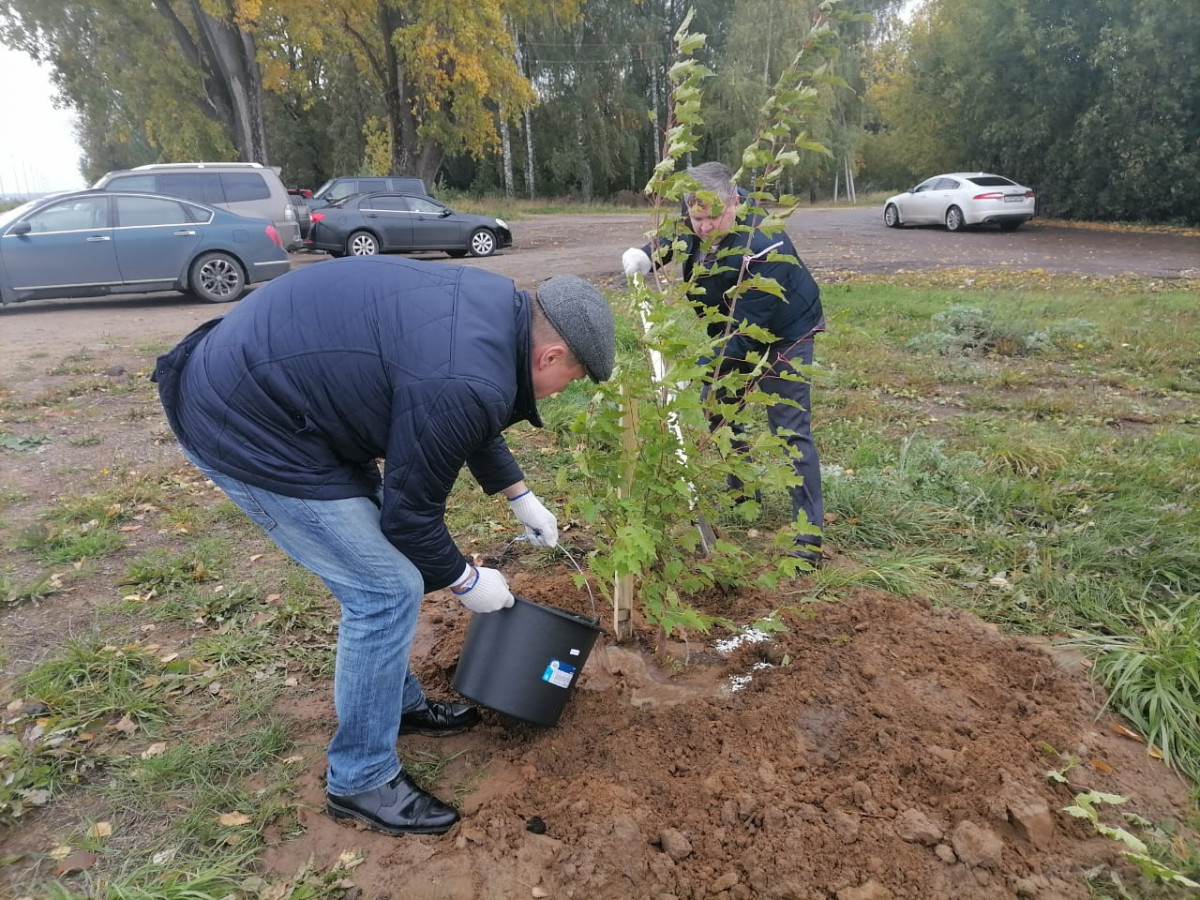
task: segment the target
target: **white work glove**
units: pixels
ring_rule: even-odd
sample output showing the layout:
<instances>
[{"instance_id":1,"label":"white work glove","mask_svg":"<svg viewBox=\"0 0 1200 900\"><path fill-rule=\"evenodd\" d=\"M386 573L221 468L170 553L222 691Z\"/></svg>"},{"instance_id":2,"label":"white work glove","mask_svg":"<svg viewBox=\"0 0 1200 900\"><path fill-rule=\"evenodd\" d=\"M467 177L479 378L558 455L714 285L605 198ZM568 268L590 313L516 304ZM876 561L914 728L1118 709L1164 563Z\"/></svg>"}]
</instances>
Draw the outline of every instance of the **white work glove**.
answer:
<instances>
[{"instance_id":1,"label":"white work glove","mask_svg":"<svg viewBox=\"0 0 1200 900\"><path fill-rule=\"evenodd\" d=\"M526 539L536 545L550 547L556 546L558 539L557 519L538 499L531 490L527 490L517 497L509 500L510 507L516 519L526 526Z\"/></svg>"},{"instance_id":2,"label":"white work glove","mask_svg":"<svg viewBox=\"0 0 1200 900\"><path fill-rule=\"evenodd\" d=\"M451 592L457 596L464 606L474 613L487 613L510 607L514 604L514 598L502 573L495 569L468 565L458 585L451 587Z\"/></svg>"},{"instance_id":3,"label":"white work glove","mask_svg":"<svg viewBox=\"0 0 1200 900\"><path fill-rule=\"evenodd\" d=\"M651 272L652 264L650 257L640 248L629 248L622 256L622 267L626 276L631 277L637 274L646 275Z\"/></svg>"}]
</instances>

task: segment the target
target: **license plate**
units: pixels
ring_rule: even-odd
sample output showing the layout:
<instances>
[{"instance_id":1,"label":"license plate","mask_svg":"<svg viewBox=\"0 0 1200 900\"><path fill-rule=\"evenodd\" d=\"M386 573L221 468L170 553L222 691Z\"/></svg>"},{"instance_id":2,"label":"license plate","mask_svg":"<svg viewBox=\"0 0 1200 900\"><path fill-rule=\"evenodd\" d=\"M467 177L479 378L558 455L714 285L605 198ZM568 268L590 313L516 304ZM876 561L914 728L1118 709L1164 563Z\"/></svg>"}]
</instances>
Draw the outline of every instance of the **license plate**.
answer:
<instances>
[{"instance_id":1,"label":"license plate","mask_svg":"<svg viewBox=\"0 0 1200 900\"><path fill-rule=\"evenodd\" d=\"M1004 200L1006 202L1020 202L1025 199L1024 195L1009 194L1011 195L1005 195Z\"/></svg>"}]
</instances>

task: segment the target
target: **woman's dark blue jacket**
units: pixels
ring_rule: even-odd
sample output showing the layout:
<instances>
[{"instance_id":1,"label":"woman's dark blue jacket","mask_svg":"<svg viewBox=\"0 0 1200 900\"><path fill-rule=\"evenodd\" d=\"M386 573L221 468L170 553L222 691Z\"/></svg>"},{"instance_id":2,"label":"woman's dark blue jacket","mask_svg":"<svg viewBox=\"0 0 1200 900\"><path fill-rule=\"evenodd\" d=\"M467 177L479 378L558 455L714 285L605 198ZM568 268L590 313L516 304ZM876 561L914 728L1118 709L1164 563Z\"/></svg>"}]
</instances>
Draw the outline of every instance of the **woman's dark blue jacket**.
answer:
<instances>
[{"instance_id":1,"label":"woman's dark blue jacket","mask_svg":"<svg viewBox=\"0 0 1200 900\"><path fill-rule=\"evenodd\" d=\"M762 229L763 216L751 208L741 212L734 228L712 248L706 248L691 229L684 205L675 239L683 241L683 281L695 280L690 296L699 311L705 306L732 317L736 323L747 323L765 328L780 344L791 344L825 328L819 287L782 228L769 232ZM728 365L736 367L752 353L763 353L766 345L735 328L720 352ZM672 240L660 238L642 248L657 267L672 258ZM710 337L717 340L726 332L726 324L711 321L707 328ZM731 291L741 282L747 288L732 302ZM739 190L739 199L745 200L745 193Z\"/></svg>"},{"instance_id":2,"label":"woman's dark blue jacket","mask_svg":"<svg viewBox=\"0 0 1200 900\"><path fill-rule=\"evenodd\" d=\"M529 297L506 278L477 269L386 257L365 257L322 262L299 269L259 287L226 316L204 325L158 362L155 377L170 424L183 447L216 470L244 482L290 497L323 500L368 497L381 502L381 528L387 538L421 570L427 591L443 588L457 580L466 565L443 521L446 500L464 463L487 493L496 492L524 478L500 432L521 419L540 426L531 380ZM377 459L384 459L381 494Z\"/></svg>"}]
</instances>

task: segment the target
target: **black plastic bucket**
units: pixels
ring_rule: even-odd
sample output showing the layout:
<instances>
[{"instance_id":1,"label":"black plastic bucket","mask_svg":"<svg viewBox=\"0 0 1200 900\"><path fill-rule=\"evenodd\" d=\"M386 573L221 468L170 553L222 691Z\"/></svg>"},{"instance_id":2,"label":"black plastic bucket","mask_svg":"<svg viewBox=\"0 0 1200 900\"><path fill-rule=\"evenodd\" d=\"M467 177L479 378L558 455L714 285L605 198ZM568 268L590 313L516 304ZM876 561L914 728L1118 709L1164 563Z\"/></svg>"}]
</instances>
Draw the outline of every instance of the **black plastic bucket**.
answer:
<instances>
[{"instance_id":1,"label":"black plastic bucket","mask_svg":"<svg viewBox=\"0 0 1200 900\"><path fill-rule=\"evenodd\" d=\"M454 689L463 696L494 710L537 725L550 726L557 724L601 628L598 619L535 603L516 595L513 607L490 613L472 615L453 682Z\"/></svg>"}]
</instances>

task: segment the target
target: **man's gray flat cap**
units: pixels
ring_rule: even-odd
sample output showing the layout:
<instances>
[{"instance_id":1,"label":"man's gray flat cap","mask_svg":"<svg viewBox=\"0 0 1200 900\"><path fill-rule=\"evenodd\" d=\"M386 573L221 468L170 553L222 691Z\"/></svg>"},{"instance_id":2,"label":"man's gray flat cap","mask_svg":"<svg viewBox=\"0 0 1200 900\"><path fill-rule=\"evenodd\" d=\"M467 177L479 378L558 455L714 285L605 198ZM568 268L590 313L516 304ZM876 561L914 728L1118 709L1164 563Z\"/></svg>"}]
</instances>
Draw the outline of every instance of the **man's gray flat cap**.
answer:
<instances>
[{"instance_id":1,"label":"man's gray flat cap","mask_svg":"<svg viewBox=\"0 0 1200 900\"><path fill-rule=\"evenodd\" d=\"M609 302L599 290L586 280L574 275L556 275L541 283L536 290L537 299L550 323L569 346L574 355L584 367L589 377L596 383L606 381L612 374L615 352L615 326Z\"/></svg>"}]
</instances>

